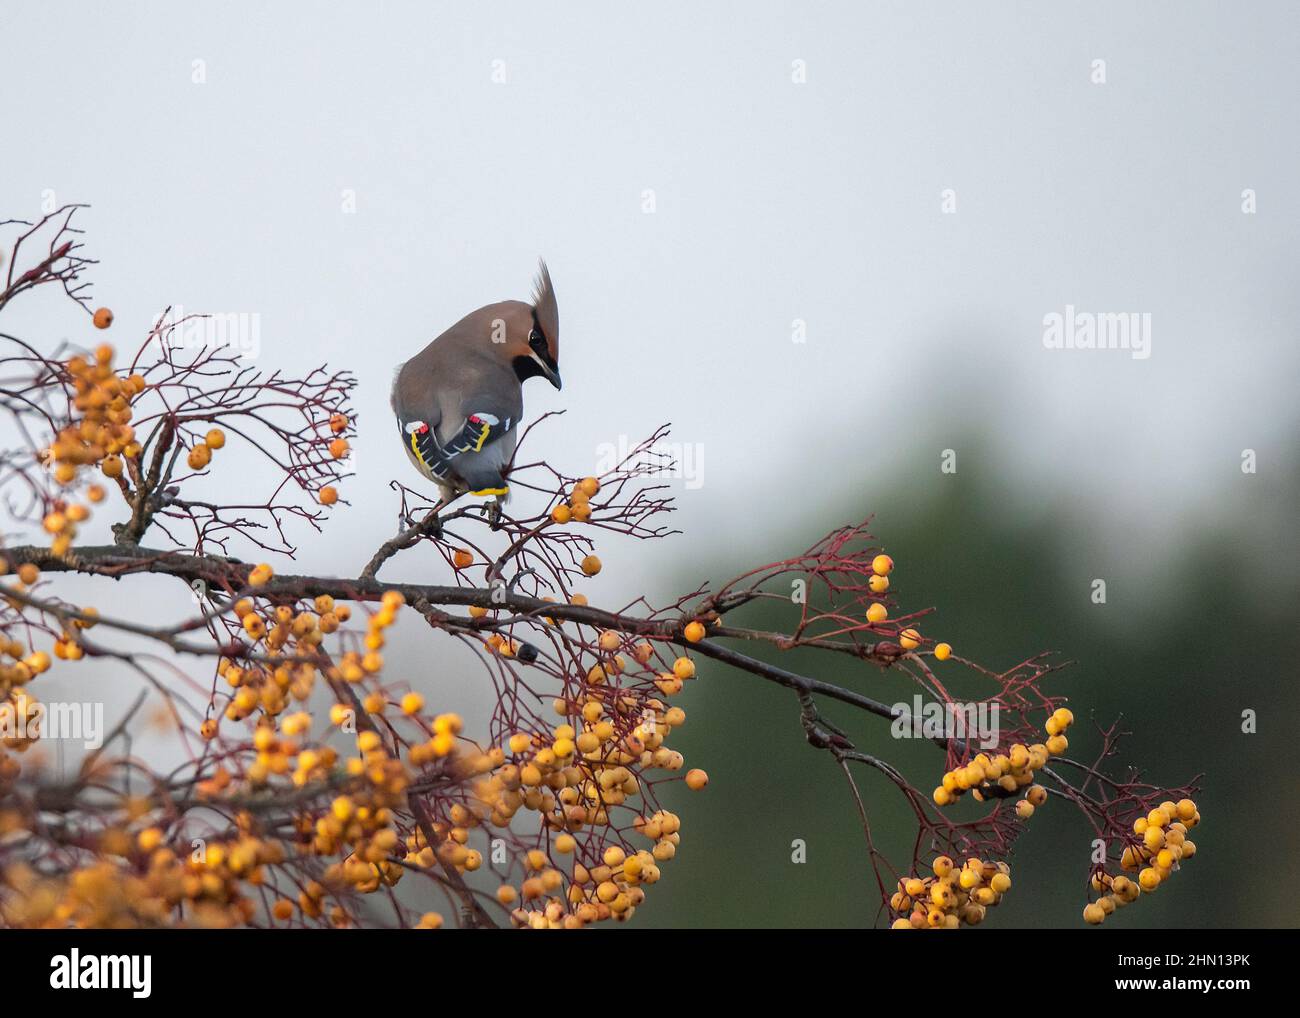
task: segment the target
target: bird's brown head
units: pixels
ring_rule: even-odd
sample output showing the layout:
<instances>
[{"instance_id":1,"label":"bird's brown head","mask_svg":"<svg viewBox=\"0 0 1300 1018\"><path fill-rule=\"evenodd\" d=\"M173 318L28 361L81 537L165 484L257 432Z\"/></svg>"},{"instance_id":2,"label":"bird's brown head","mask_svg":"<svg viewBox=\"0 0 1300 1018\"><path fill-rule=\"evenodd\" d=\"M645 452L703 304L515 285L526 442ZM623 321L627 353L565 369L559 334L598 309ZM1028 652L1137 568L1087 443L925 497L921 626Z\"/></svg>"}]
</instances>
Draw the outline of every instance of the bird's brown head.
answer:
<instances>
[{"instance_id":1,"label":"bird's brown head","mask_svg":"<svg viewBox=\"0 0 1300 1018\"><path fill-rule=\"evenodd\" d=\"M558 304L546 264L542 260L534 285L533 297L529 307L530 317L523 342L514 342L508 351L517 376L521 381L537 376L546 378L557 390L561 388L559 369L559 337Z\"/></svg>"}]
</instances>

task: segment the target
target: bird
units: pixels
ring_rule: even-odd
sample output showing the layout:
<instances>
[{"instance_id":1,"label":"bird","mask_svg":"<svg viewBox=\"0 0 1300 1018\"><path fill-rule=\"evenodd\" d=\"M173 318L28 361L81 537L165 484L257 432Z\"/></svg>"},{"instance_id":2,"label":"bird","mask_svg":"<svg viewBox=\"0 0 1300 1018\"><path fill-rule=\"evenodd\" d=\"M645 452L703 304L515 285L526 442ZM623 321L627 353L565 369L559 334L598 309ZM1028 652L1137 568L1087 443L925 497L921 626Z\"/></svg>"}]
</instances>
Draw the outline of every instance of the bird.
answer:
<instances>
[{"instance_id":1,"label":"bird","mask_svg":"<svg viewBox=\"0 0 1300 1018\"><path fill-rule=\"evenodd\" d=\"M510 494L506 475L517 441L516 429L523 412L523 382L541 376L560 391L558 303L547 265L540 259L530 301L508 300L486 305L466 315L397 369L390 400L408 457L420 473L439 487L442 506L467 491L474 497L489 497L496 513Z\"/></svg>"}]
</instances>

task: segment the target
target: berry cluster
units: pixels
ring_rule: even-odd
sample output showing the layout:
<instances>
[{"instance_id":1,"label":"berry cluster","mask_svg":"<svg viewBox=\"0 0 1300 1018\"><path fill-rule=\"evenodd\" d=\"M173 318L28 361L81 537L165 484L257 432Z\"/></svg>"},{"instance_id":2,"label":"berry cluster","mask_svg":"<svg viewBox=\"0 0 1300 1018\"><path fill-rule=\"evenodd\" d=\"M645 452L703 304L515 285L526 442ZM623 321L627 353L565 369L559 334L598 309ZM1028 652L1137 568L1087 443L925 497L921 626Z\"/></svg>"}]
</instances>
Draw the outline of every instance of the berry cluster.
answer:
<instances>
[{"instance_id":1,"label":"berry cluster","mask_svg":"<svg viewBox=\"0 0 1300 1018\"><path fill-rule=\"evenodd\" d=\"M962 924L977 925L984 920L988 908L997 906L1011 886L1008 863L987 861L972 856L959 870L949 856L941 855L934 860L932 866L933 876L902 878L898 883L898 889L890 899L891 910L897 916L890 926L894 929L958 929Z\"/></svg>"},{"instance_id":2,"label":"berry cluster","mask_svg":"<svg viewBox=\"0 0 1300 1018\"><path fill-rule=\"evenodd\" d=\"M1016 804L1017 815L1026 820L1047 800L1046 789L1034 783L1034 773L1044 767L1052 756L1059 756L1066 751L1069 742L1063 732L1074 722L1072 711L1059 707L1046 722L1047 741L1027 746L1021 743L1014 743L1007 752L993 755L979 753L968 763L944 773L941 785L933 791L933 801L940 806L946 806L956 801L968 790L976 801L1009 798L1028 788L1024 796Z\"/></svg>"},{"instance_id":3,"label":"berry cluster","mask_svg":"<svg viewBox=\"0 0 1300 1018\"><path fill-rule=\"evenodd\" d=\"M1136 881L1122 874L1112 875L1101 867L1094 873L1090 882L1092 890L1101 896L1084 907L1083 918L1089 924L1100 924L1118 908L1136 901L1142 893L1154 893L1184 862L1195 855L1197 845L1186 836L1200 821L1200 814L1195 800L1184 798L1176 802L1167 799L1147 814L1134 820L1132 828L1135 839L1123 849L1120 861L1122 870L1138 873Z\"/></svg>"},{"instance_id":4,"label":"berry cluster","mask_svg":"<svg viewBox=\"0 0 1300 1018\"><path fill-rule=\"evenodd\" d=\"M139 373L121 378L113 368L114 348L103 343L89 356L75 355L63 364L72 392L69 406L79 414L78 419L61 428L42 455L55 482L65 490L77 483L81 468L98 465L107 477L115 480L123 475L125 461L134 461L139 457L141 448L132 425L132 402L148 385ZM51 551L60 556L67 554L76 535L78 525L90 517L89 507L61 496L53 499L42 523L51 540ZM97 503L105 499L106 491L100 484L90 484L85 493L88 502Z\"/></svg>"},{"instance_id":5,"label":"berry cluster","mask_svg":"<svg viewBox=\"0 0 1300 1018\"><path fill-rule=\"evenodd\" d=\"M555 505L550 512L550 519L557 524L566 524L570 522L586 522L591 519L592 511L590 500L600 491L600 481L594 477L586 477L576 482L572 487L566 500Z\"/></svg>"},{"instance_id":6,"label":"berry cluster","mask_svg":"<svg viewBox=\"0 0 1300 1018\"><path fill-rule=\"evenodd\" d=\"M588 673L589 690L581 706L566 700L557 701L556 710L574 721L554 726L548 734L518 732L488 754L493 768L474 786L479 808L470 811L475 819L500 828L508 827L521 809L539 813L554 853L574 857L566 894L561 892L566 879L541 849L530 851L526 860L529 875L519 889L507 884L498 889L498 900L507 905L523 902L511 915L515 925L543 928L573 928L608 919L627 920L644 898L643 886L659 880L659 864L673 857L680 839L680 819L665 810L633 817L633 829L654 842L652 849L630 852L620 844L599 845L610 834L617 836L616 810L642 795L645 770L679 771L684 763L682 755L663 744L673 729L685 724L685 713L658 700L609 687L606 683L626 666L615 653ZM685 775L687 786L697 791L707 785L707 774L694 769ZM601 634L605 638L618 646L618 634ZM585 831L593 835L582 842L575 836Z\"/></svg>"},{"instance_id":7,"label":"berry cluster","mask_svg":"<svg viewBox=\"0 0 1300 1018\"><path fill-rule=\"evenodd\" d=\"M187 463L191 470L198 471L203 470L210 464L213 452L224 447L226 440L224 432L218 428L212 428L207 432L202 441L195 444L189 451L187 455Z\"/></svg>"}]
</instances>

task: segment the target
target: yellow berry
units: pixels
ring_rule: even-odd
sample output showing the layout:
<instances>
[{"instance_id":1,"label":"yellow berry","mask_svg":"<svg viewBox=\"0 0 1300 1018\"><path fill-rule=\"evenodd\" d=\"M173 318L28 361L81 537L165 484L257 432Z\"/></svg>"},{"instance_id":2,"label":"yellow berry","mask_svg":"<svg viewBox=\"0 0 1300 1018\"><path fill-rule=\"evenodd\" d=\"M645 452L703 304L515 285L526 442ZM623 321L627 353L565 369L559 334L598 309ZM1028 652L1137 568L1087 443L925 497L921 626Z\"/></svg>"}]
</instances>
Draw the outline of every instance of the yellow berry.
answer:
<instances>
[{"instance_id":1,"label":"yellow berry","mask_svg":"<svg viewBox=\"0 0 1300 1018\"><path fill-rule=\"evenodd\" d=\"M408 715L413 715L419 712L424 706L424 699L421 694L414 692L409 692L401 699L401 708L404 713Z\"/></svg>"},{"instance_id":2,"label":"yellow berry","mask_svg":"<svg viewBox=\"0 0 1300 1018\"><path fill-rule=\"evenodd\" d=\"M883 554L876 555L872 562L872 569L875 574L879 576L886 576L894 569L894 562L890 556Z\"/></svg>"}]
</instances>

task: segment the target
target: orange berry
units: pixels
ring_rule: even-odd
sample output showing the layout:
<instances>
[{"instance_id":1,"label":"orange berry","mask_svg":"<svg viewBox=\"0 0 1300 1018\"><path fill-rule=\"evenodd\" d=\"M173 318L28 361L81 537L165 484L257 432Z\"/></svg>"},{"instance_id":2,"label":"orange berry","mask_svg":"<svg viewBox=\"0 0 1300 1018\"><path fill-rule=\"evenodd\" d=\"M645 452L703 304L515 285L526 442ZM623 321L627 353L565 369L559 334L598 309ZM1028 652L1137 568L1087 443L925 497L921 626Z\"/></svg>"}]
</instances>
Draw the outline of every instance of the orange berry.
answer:
<instances>
[{"instance_id":1,"label":"orange berry","mask_svg":"<svg viewBox=\"0 0 1300 1018\"><path fill-rule=\"evenodd\" d=\"M338 500L338 490L333 486L326 486L321 488L318 494L319 501L323 505L329 506L335 504Z\"/></svg>"},{"instance_id":2,"label":"orange berry","mask_svg":"<svg viewBox=\"0 0 1300 1018\"><path fill-rule=\"evenodd\" d=\"M329 423L331 431L335 434L339 434L347 428L349 422L346 416L340 413L336 413L331 416Z\"/></svg>"},{"instance_id":3,"label":"orange berry","mask_svg":"<svg viewBox=\"0 0 1300 1018\"><path fill-rule=\"evenodd\" d=\"M552 509L550 515L551 520L557 524L565 524L569 522L572 517L572 513L569 507L563 504L559 504Z\"/></svg>"},{"instance_id":4,"label":"orange berry","mask_svg":"<svg viewBox=\"0 0 1300 1018\"><path fill-rule=\"evenodd\" d=\"M191 449L187 457L187 461L190 468L194 470L200 470L206 467L209 463L211 459L211 452L208 445L197 445Z\"/></svg>"},{"instance_id":5,"label":"orange berry","mask_svg":"<svg viewBox=\"0 0 1300 1018\"><path fill-rule=\"evenodd\" d=\"M873 624L877 624L886 620L888 616L888 611L886 606L882 603L877 602L870 605L866 611L865 616L868 622Z\"/></svg>"},{"instance_id":6,"label":"orange berry","mask_svg":"<svg viewBox=\"0 0 1300 1018\"><path fill-rule=\"evenodd\" d=\"M885 554L881 554L874 557L872 564L872 572L879 576L886 576L894 569L894 563L891 557Z\"/></svg>"},{"instance_id":7,"label":"orange berry","mask_svg":"<svg viewBox=\"0 0 1300 1018\"><path fill-rule=\"evenodd\" d=\"M467 568L473 564L474 560L473 554L468 549L456 549L453 554L453 564L456 569L461 570Z\"/></svg>"},{"instance_id":8,"label":"orange berry","mask_svg":"<svg viewBox=\"0 0 1300 1018\"><path fill-rule=\"evenodd\" d=\"M905 649L910 650L914 649L920 645L921 637L916 629L909 628L902 631L899 638L900 645Z\"/></svg>"},{"instance_id":9,"label":"orange berry","mask_svg":"<svg viewBox=\"0 0 1300 1018\"><path fill-rule=\"evenodd\" d=\"M16 571L21 582L27 586L32 586L38 581L40 573L38 567L32 563L23 563Z\"/></svg>"},{"instance_id":10,"label":"orange berry","mask_svg":"<svg viewBox=\"0 0 1300 1018\"><path fill-rule=\"evenodd\" d=\"M589 498L595 496L598 492L600 488L600 483L596 477L586 477L576 483L575 488L580 491Z\"/></svg>"},{"instance_id":11,"label":"orange berry","mask_svg":"<svg viewBox=\"0 0 1300 1018\"><path fill-rule=\"evenodd\" d=\"M204 440L205 445L210 449L215 450L220 449L225 446L226 438L225 434L220 428L212 428L206 434Z\"/></svg>"},{"instance_id":12,"label":"orange berry","mask_svg":"<svg viewBox=\"0 0 1300 1018\"><path fill-rule=\"evenodd\" d=\"M104 458L101 464L102 472L109 478L117 478L121 476L123 472L123 461L118 455L109 455Z\"/></svg>"},{"instance_id":13,"label":"orange berry","mask_svg":"<svg viewBox=\"0 0 1300 1018\"><path fill-rule=\"evenodd\" d=\"M348 454L350 447L348 442L342 438L336 438L330 442L328 447L331 457L335 459L341 459Z\"/></svg>"},{"instance_id":14,"label":"orange berry","mask_svg":"<svg viewBox=\"0 0 1300 1018\"><path fill-rule=\"evenodd\" d=\"M684 636L687 641L693 643L697 643L704 639L706 632L704 625L698 621L692 621L686 625L684 632Z\"/></svg>"},{"instance_id":15,"label":"orange berry","mask_svg":"<svg viewBox=\"0 0 1300 1018\"><path fill-rule=\"evenodd\" d=\"M882 594L886 592L890 586L890 582L887 576L877 575L872 575L868 581L869 588L873 593Z\"/></svg>"},{"instance_id":16,"label":"orange berry","mask_svg":"<svg viewBox=\"0 0 1300 1018\"><path fill-rule=\"evenodd\" d=\"M934 655L937 660L943 661L948 659L951 654L952 650L951 646L947 643L937 643L934 649Z\"/></svg>"},{"instance_id":17,"label":"orange berry","mask_svg":"<svg viewBox=\"0 0 1300 1018\"><path fill-rule=\"evenodd\" d=\"M693 678L696 672L696 668L694 662L690 659L686 657L678 657L673 664L673 673L679 679L685 680Z\"/></svg>"},{"instance_id":18,"label":"orange berry","mask_svg":"<svg viewBox=\"0 0 1300 1018\"><path fill-rule=\"evenodd\" d=\"M93 323L95 327L102 330L110 327L113 322L114 318L113 312L107 307L100 307L93 313Z\"/></svg>"},{"instance_id":19,"label":"orange berry","mask_svg":"<svg viewBox=\"0 0 1300 1018\"><path fill-rule=\"evenodd\" d=\"M703 789L708 784L708 775L703 769L693 769L688 771L685 777L686 784L691 790L698 791Z\"/></svg>"},{"instance_id":20,"label":"orange berry","mask_svg":"<svg viewBox=\"0 0 1300 1018\"><path fill-rule=\"evenodd\" d=\"M583 573L588 576L593 576L599 573L602 567L602 562L595 554L584 556L581 562L581 568Z\"/></svg>"}]
</instances>

